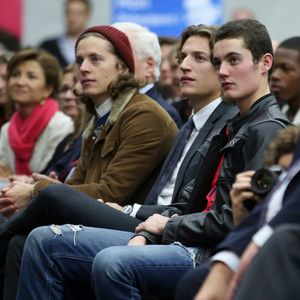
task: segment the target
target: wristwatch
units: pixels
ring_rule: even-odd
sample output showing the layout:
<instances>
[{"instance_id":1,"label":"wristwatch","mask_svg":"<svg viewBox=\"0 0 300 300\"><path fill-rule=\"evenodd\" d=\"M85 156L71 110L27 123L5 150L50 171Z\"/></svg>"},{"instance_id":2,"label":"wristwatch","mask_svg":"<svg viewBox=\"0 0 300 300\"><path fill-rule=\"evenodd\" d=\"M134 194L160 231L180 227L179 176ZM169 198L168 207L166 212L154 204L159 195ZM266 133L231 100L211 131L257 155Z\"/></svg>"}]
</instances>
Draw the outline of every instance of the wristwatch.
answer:
<instances>
[{"instance_id":1,"label":"wristwatch","mask_svg":"<svg viewBox=\"0 0 300 300\"><path fill-rule=\"evenodd\" d=\"M125 214L130 215L131 214L133 210L133 206L131 205L125 205L122 210Z\"/></svg>"}]
</instances>

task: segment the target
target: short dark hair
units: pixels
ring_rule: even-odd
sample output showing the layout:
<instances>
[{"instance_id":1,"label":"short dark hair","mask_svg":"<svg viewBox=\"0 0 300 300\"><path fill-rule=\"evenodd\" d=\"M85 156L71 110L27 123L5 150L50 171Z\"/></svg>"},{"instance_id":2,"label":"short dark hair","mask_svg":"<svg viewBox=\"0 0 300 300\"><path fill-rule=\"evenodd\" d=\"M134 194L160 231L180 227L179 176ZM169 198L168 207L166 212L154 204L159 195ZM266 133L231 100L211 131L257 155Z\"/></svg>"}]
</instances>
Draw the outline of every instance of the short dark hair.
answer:
<instances>
[{"instance_id":1,"label":"short dark hair","mask_svg":"<svg viewBox=\"0 0 300 300\"><path fill-rule=\"evenodd\" d=\"M257 20L253 19L244 19L238 20L230 21L221 26L217 31L215 37L215 42L226 39L242 39L244 42L246 48L249 49L252 55L255 62L258 62L259 60L264 54L269 53L273 55L273 51L271 39L269 34L265 26Z\"/></svg>"},{"instance_id":2,"label":"short dark hair","mask_svg":"<svg viewBox=\"0 0 300 300\"><path fill-rule=\"evenodd\" d=\"M171 46L176 44L177 40L177 38L172 36L159 36L158 38L160 46L169 45Z\"/></svg>"},{"instance_id":3,"label":"short dark hair","mask_svg":"<svg viewBox=\"0 0 300 300\"><path fill-rule=\"evenodd\" d=\"M300 36L295 36L297 37L292 37L285 40L279 44L277 48L284 48L298 51L300 55Z\"/></svg>"},{"instance_id":4,"label":"short dark hair","mask_svg":"<svg viewBox=\"0 0 300 300\"><path fill-rule=\"evenodd\" d=\"M215 35L217 28L216 26L208 26L201 24L197 25L192 25L187 27L181 34L178 41L177 54L177 58L180 63L180 61L181 51L183 46L187 39L191 37L192 36L196 36L207 37L209 41L209 46L212 51L213 48L215 36Z\"/></svg>"}]
</instances>

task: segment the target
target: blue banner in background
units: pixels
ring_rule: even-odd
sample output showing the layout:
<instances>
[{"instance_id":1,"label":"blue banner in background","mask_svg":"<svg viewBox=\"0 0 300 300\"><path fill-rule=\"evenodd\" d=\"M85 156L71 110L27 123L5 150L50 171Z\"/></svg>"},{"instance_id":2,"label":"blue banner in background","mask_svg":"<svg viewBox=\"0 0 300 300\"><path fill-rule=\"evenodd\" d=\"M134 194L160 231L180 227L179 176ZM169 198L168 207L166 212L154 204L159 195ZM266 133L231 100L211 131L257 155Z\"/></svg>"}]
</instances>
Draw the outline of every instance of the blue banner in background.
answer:
<instances>
[{"instance_id":1,"label":"blue banner in background","mask_svg":"<svg viewBox=\"0 0 300 300\"><path fill-rule=\"evenodd\" d=\"M138 23L148 28L152 31L159 35L170 35L177 36L181 33L183 29L189 25L194 24L219 25L223 23L223 0L112 0L112 22L122 22L122 21Z\"/></svg>"}]
</instances>

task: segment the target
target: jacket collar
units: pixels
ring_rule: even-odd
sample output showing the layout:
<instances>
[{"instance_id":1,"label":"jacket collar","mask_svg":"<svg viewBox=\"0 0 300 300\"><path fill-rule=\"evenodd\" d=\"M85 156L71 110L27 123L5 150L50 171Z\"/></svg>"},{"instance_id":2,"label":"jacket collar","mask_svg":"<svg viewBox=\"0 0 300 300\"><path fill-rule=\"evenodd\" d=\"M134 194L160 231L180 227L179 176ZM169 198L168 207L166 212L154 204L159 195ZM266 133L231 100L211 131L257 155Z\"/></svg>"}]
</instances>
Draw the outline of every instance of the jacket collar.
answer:
<instances>
[{"instance_id":1,"label":"jacket collar","mask_svg":"<svg viewBox=\"0 0 300 300\"><path fill-rule=\"evenodd\" d=\"M118 117L122 112L137 90L135 89L128 89L117 97L115 100L113 100L111 111L108 118L106 122L106 127L109 128L113 126L113 125L116 121ZM83 139L86 140L90 135L94 133L95 125L95 117L96 116L92 117L82 135Z\"/></svg>"},{"instance_id":2,"label":"jacket collar","mask_svg":"<svg viewBox=\"0 0 300 300\"><path fill-rule=\"evenodd\" d=\"M108 125L112 126L115 122L133 96L136 92L138 90L134 89L129 89L118 96L113 102L112 108L108 119L107 122Z\"/></svg>"}]
</instances>

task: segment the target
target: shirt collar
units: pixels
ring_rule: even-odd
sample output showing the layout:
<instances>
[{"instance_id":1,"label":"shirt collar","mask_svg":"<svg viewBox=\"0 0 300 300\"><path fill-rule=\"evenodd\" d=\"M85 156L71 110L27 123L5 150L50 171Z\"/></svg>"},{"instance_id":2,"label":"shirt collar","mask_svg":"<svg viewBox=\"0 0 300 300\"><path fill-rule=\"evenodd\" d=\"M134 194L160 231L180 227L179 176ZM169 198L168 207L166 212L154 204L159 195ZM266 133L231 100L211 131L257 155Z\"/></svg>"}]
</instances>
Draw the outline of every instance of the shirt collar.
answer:
<instances>
[{"instance_id":1,"label":"shirt collar","mask_svg":"<svg viewBox=\"0 0 300 300\"><path fill-rule=\"evenodd\" d=\"M144 94L150 90L154 85L154 83L150 83L145 86L139 89L139 92L142 94Z\"/></svg>"},{"instance_id":2,"label":"shirt collar","mask_svg":"<svg viewBox=\"0 0 300 300\"><path fill-rule=\"evenodd\" d=\"M222 101L220 97L211 102L200 110L194 114L194 112L193 111L192 116L194 123L195 127L198 131L202 128L209 117L213 112L216 108L221 102Z\"/></svg>"},{"instance_id":3,"label":"shirt collar","mask_svg":"<svg viewBox=\"0 0 300 300\"><path fill-rule=\"evenodd\" d=\"M111 111L112 105L112 101L110 97L109 99L108 99L100 105L97 107L95 107L97 117L100 118L106 114L107 113Z\"/></svg>"}]
</instances>

